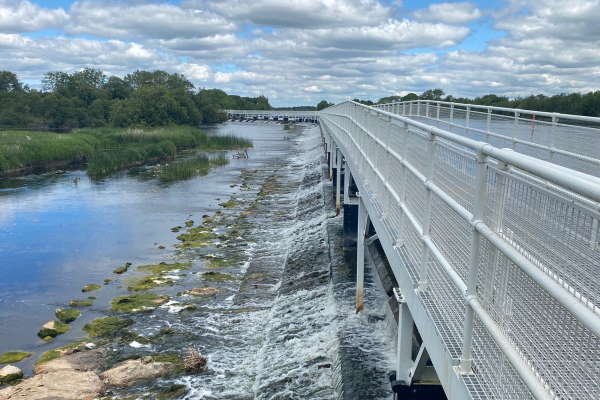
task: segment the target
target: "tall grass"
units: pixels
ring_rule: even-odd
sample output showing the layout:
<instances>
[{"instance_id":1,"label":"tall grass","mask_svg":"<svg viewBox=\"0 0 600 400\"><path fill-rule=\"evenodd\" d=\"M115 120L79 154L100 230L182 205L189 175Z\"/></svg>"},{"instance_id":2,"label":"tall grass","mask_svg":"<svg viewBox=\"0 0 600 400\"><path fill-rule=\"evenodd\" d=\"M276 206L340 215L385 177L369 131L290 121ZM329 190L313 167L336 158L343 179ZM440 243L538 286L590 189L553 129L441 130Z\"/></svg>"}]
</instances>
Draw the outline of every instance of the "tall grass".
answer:
<instances>
[{"instance_id":1,"label":"tall grass","mask_svg":"<svg viewBox=\"0 0 600 400\"><path fill-rule=\"evenodd\" d=\"M88 162L88 174L94 178L99 178L126 167L144 162L172 158L178 150L188 148L198 148L210 150L247 148L252 147L252 142L232 135L220 136L210 136L198 128L183 126L175 126L148 130L112 128L80 129L68 134L27 131L0 131L0 176L10 170L27 169L49 169L55 163L68 164L78 162Z\"/></svg>"},{"instance_id":2,"label":"tall grass","mask_svg":"<svg viewBox=\"0 0 600 400\"><path fill-rule=\"evenodd\" d=\"M210 157L206 155L199 155L192 159L183 160L171 163L160 168L158 176L161 182L166 183L189 179L193 177L206 175L212 166L220 166L228 164L229 160L222 153L217 156Z\"/></svg>"}]
</instances>

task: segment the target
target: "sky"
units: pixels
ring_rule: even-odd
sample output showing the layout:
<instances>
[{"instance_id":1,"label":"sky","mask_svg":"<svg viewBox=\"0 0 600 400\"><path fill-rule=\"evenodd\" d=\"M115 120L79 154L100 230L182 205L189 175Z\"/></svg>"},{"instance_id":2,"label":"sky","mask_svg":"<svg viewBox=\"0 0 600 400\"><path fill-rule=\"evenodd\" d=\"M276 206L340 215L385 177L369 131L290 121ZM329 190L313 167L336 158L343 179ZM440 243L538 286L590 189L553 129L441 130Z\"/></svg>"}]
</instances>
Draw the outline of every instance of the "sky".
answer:
<instances>
[{"instance_id":1,"label":"sky","mask_svg":"<svg viewBox=\"0 0 600 400\"><path fill-rule=\"evenodd\" d=\"M585 92L600 89L600 0L499 0L460 2L405 0L109 0L0 0L0 68L16 73L21 80L37 89L45 72L54 71L74 72L86 67L98 68L110 75L123 76L138 69L151 70L159 69L184 74L199 88L221 88L229 93L247 96L266 95L274 106L315 104L323 98L335 103L350 98L374 99L437 88L456 96L474 96L493 93L514 97L540 93Z\"/></svg>"}]
</instances>

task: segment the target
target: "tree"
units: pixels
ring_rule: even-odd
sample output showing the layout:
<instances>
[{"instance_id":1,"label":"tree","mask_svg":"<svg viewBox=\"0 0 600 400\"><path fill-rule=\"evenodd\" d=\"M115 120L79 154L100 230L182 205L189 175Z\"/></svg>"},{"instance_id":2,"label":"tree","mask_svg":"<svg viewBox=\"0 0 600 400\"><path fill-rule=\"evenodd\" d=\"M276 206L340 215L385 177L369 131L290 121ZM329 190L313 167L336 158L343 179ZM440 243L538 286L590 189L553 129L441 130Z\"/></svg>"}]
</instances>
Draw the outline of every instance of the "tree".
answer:
<instances>
[{"instance_id":1,"label":"tree","mask_svg":"<svg viewBox=\"0 0 600 400\"><path fill-rule=\"evenodd\" d=\"M422 93L421 98L421 99L430 100L441 100L443 95L444 95L444 91L441 89L437 88L435 89L429 89Z\"/></svg>"},{"instance_id":2,"label":"tree","mask_svg":"<svg viewBox=\"0 0 600 400\"><path fill-rule=\"evenodd\" d=\"M0 92L5 92L22 91L23 88L17 77L17 75L9 71L4 71L0 71Z\"/></svg>"},{"instance_id":3,"label":"tree","mask_svg":"<svg viewBox=\"0 0 600 400\"><path fill-rule=\"evenodd\" d=\"M323 100L319 102L316 107L317 110L321 110L331 106L334 104L332 103L327 102L329 101Z\"/></svg>"}]
</instances>

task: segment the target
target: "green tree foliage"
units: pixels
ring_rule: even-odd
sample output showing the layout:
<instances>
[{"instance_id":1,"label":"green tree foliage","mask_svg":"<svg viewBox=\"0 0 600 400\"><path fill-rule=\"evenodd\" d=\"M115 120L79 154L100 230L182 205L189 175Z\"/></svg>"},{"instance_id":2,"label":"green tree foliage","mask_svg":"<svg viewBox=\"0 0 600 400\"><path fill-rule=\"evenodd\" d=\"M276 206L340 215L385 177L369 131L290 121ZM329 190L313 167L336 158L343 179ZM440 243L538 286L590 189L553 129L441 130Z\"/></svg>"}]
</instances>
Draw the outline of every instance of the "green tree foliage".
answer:
<instances>
[{"instance_id":1,"label":"green tree foliage","mask_svg":"<svg viewBox=\"0 0 600 400\"><path fill-rule=\"evenodd\" d=\"M316 107L317 110L321 110L331 106L334 104L332 103L327 102L329 101L323 100L319 102Z\"/></svg>"},{"instance_id":2,"label":"green tree foliage","mask_svg":"<svg viewBox=\"0 0 600 400\"><path fill-rule=\"evenodd\" d=\"M173 74L163 71L136 71L123 77L108 76L98 69L87 68L77 72L71 73L57 71L47 73L42 80L43 91L31 90L26 86L21 84L14 73L7 71L0 71L0 127L34 128L41 129L69 130L73 128L110 126L121 127L152 127L170 125L190 125L195 126L201 123L211 123L223 121L226 117L222 109L253 109L268 110L272 108L265 96L259 96L254 98L229 95L221 90L213 89L204 89L196 90L193 84L182 74Z\"/></svg>"}]
</instances>

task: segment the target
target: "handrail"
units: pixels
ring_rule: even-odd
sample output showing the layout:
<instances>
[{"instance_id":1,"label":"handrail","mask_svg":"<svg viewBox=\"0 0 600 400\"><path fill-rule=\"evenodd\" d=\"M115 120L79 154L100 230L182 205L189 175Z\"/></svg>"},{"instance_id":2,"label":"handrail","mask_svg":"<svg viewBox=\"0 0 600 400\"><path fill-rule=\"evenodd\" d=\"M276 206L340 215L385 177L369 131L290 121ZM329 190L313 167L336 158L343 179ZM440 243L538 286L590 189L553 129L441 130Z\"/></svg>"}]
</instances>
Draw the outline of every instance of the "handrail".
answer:
<instances>
[{"instance_id":1,"label":"handrail","mask_svg":"<svg viewBox=\"0 0 600 400\"><path fill-rule=\"evenodd\" d=\"M472 319L475 314L537 399L554 398L557 387L547 383L560 384L561 376L549 377L543 367L552 360L535 352L532 360L520 341L506 332L502 321L487 308L497 306L479 292L477 277L488 261L481 260L483 241L489 244L486 252L496 251L528 277L531 293L544 293L540 299L549 299L555 311L563 308L594 337L597 344L600 339L600 295L598 285L586 283L581 274L588 274L598 262L597 249L600 232L600 179L593 176L505 148L501 148L429 125L414 119L352 101L347 101L318 112L323 132L328 132L353 167L352 174L359 186L369 188L363 199L380 204L372 209L380 214L371 217L387 219L392 204L409 223L425 250L441 267L455 287L463 293L466 309L463 325L463 347L458 374L470 371L472 336L476 335ZM437 181L436 147L470 162L468 168L463 161L442 165L470 177L465 181L456 180L458 192L446 188L454 182ZM472 235L471 242L447 243L443 240L457 240L451 235L430 233L432 221L452 221L452 217L440 208L433 210L432 194L470 227L440 225L435 229L460 229L460 235ZM573 220L552 219L556 208L535 209L541 198L544 204L560 203L560 207L571 207L569 215L580 216ZM527 201L527 211L544 213L537 227L536 214L521 223L515 201ZM515 185L509 216L504 215L503 185ZM574 264L572 269L562 265L559 244L567 250L582 253L564 256L569 262L592 263L589 267ZM425 194L408 193L412 203L405 199L408 181L405 173L400 170L409 172L413 183L425 190ZM416 155L407 152L408 138L422 145L425 153ZM487 208L487 195L494 195L493 210ZM546 220L557 227L550 232L544 232ZM519 187L528 187L534 194L525 196ZM572 326L573 322L553 319L554 323ZM470 195L465 205L460 193L466 192ZM400 232L406 228L395 225L390 232ZM470 255L469 265L465 265L461 255ZM571 368L575 368L563 354L561 359ZM426 261L422 261L424 270L417 273L427 275ZM518 322L530 314L520 312ZM566 340L572 345L577 342L577 337ZM393 218L384 224L397 224ZM507 231L501 226L504 221L506 217ZM399 135L401 143L390 135ZM367 176L374 181L363 182ZM510 229L517 229L515 237ZM546 241L541 248L539 241ZM453 249L449 254L447 246Z\"/></svg>"},{"instance_id":2,"label":"handrail","mask_svg":"<svg viewBox=\"0 0 600 400\"><path fill-rule=\"evenodd\" d=\"M600 124L600 117L585 116L570 114L522 109L476 104L453 102L434 100L411 100L413 101L399 102L393 102L374 105L375 107L406 103L425 103L442 104L481 109L507 112L540 116L562 119L590 122Z\"/></svg>"}]
</instances>

